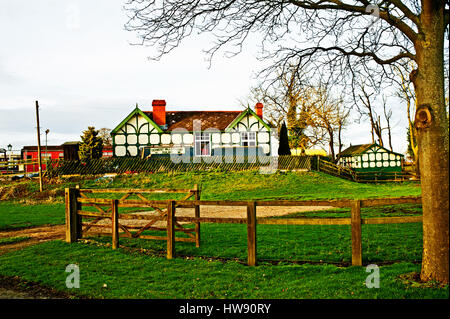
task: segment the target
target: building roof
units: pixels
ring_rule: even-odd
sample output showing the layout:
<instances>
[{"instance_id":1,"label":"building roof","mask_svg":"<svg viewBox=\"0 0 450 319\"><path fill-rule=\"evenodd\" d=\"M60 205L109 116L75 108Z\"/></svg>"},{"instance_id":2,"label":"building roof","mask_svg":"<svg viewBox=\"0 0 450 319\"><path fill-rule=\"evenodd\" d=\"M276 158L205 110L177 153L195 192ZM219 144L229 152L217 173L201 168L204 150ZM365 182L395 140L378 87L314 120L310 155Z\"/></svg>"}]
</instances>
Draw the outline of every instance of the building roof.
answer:
<instances>
[{"instance_id":1,"label":"building roof","mask_svg":"<svg viewBox=\"0 0 450 319\"><path fill-rule=\"evenodd\" d=\"M185 129L188 131L194 131L193 125L195 120L201 121L201 131L210 128L214 128L220 130L224 130L235 120L237 116L244 111L166 111L166 119L167 129L164 131L170 131L181 128ZM153 122L153 112L149 111L142 111L150 118Z\"/></svg>"},{"instance_id":2,"label":"building roof","mask_svg":"<svg viewBox=\"0 0 450 319\"><path fill-rule=\"evenodd\" d=\"M78 141L69 141L64 143L60 146L73 145L78 145L82 142Z\"/></svg>"},{"instance_id":3,"label":"building roof","mask_svg":"<svg viewBox=\"0 0 450 319\"><path fill-rule=\"evenodd\" d=\"M390 153L396 154L401 156L405 156L403 154L397 153L385 148L381 146L376 143L372 143L368 144L365 144L353 145L349 147L337 155L340 157L352 156L362 154L369 150L371 147L376 146L385 150Z\"/></svg>"},{"instance_id":4,"label":"building roof","mask_svg":"<svg viewBox=\"0 0 450 319\"><path fill-rule=\"evenodd\" d=\"M49 151L61 151L63 150L62 146L49 145L45 146L46 145L41 145L41 151L45 151L46 148ZM22 149L22 151L36 151L38 150L38 146L24 146Z\"/></svg>"},{"instance_id":5,"label":"building roof","mask_svg":"<svg viewBox=\"0 0 450 319\"><path fill-rule=\"evenodd\" d=\"M63 151L64 147L67 146L77 146L82 142L66 142L59 146L53 145L48 145L47 148L48 151ZM39 147L35 146L24 146L22 149L22 151L37 151ZM110 150L112 149L112 145L103 145L103 150ZM41 151L44 152L46 148L46 146L45 145L41 145Z\"/></svg>"},{"instance_id":6,"label":"building roof","mask_svg":"<svg viewBox=\"0 0 450 319\"><path fill-rule=\"evenodd\" d=\"M364 153L365 152L372 146L375 144L373 143L369 144L364 144L354 145L349 147L340 153L339 156L351 156Z\"/></svg>"}]
</instances>

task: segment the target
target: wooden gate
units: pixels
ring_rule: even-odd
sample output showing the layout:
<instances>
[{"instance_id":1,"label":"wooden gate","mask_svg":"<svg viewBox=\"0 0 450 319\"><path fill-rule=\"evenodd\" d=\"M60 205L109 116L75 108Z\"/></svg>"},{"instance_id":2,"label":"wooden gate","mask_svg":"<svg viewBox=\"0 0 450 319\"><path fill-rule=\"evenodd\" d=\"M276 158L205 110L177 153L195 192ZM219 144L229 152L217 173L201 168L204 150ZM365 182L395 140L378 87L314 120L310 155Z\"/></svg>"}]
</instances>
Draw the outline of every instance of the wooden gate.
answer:
<instances>
[{"instance_id":1,"label":"wooden gate","mask_svg":"<svg viewBox=\"0 0 450 319\"><path fill-rule=\"evenodd\" d=\"M169 213L177 207L194 208L194 216L199 217L199 205L189 205L190 199L200 200L200 190L196 184L194 189L90 189L68 188L65 195L66 205L66 242L73 242L86 236L93 235L112 235L112 248L118 248L119 237L138 238L160 240L167 240L168 236L173 236L175 241L195 242L196 246L200 247L200 223L182 223L175 221L173 227L169 224L173 221ZM156 193L161 194L172 194L187 193L183 200L189 203L171 207L173 201L167 200L150 200L144 195ZM119 208L143 208L143 211L128 213L119 213ZM160 231L167 231L167 236L157 236L142 233L149 230ZM98 194L121 194L122 196L118 199L100 198ZM184 233L188 237L176 237L175 232ZM84 207L94 207L96 212L83 210ZM133 224L126 224L126 221L138 221ZM95 232L91 229L98 229L103 230ZM193 228L185 227L194 224ZM109 219L111 223L103 223ZM139 199L129 199L133 196Z\"/></svg>"}]
</instances>

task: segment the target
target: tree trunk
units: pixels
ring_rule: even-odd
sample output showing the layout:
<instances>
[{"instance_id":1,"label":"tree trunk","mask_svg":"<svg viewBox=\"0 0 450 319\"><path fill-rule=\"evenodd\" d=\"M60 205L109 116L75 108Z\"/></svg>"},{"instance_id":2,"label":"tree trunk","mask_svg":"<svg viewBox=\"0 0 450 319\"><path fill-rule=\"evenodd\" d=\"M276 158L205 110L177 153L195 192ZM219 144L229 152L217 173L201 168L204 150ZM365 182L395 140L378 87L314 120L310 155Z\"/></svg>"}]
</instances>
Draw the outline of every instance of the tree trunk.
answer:
<instances>
[{"instance_id":1,"label":"tree trunk","mask_svg":"<svg viewBox=\"0 0 450 319\"><path fill-rule=\"evenodd\" d=\"M334 143L334 132L330 128L328 132L329 136L329 142L330 154L333 162L335 162L335 158Z\"/></svg>"},{"instance_id":2,"label":"tree trunk","mask_svg":"<svg viewBox=\"0 0 450 319\"><path fill-rule=\"evenodd\" d=\"M338 155L340 158L340 153L342 152L342 145L343 147L342 140L342 125L343 124L339 123L338 134L338 153L339 155ZM338 157L337 160L339 159Z\"/></svg>"},{"instance_id":3,"label":"tree trunk","mask_svg":"<svg viewBox=\"0 0 450 319\"><path fill-rule=\"evenodd\" d=\"M420 17L422 30L415 45L418 68L411 74L417 98L417 105L415 125L417 129L418 137L419 161L421 177L423 214L423 253L421 275L421 279L425 281L434 280L445 283L449 283L449 203L448 199L449 191L449 161L449 138L446 124L448 120L445 109L444 96L443 44L444 38L444 2L436 1L423 1L423 10Z\"/></svg>"}]
</instances>

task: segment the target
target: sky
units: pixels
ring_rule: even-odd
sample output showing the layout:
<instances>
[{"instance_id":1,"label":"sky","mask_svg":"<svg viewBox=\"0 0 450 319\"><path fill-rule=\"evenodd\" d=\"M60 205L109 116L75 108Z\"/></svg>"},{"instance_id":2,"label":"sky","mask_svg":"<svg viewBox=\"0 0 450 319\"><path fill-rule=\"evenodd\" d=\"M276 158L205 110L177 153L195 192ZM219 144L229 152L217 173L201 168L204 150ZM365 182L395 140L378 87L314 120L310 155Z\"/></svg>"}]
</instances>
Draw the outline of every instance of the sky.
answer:
<instances>
[{"instance_id":1,"label":"sky","mask_svg":"<svg viewBox=\"0 0 450 319\"><path fill-rule=\"evenodd\" d=\"M188 39L179 47L158 61L147 59L151 55L150 48L131 44L137 42L136 34L123 30L128 17L123 9L124 0L57 0L21 1L0 0L0 148L6 148L10 143L17 152L25 145L37 145L35 100L39 102L40 108L41 145L45 145L45 130L50 129L47 139L47 145L59 145L67 141L79 140L83 130L90 126L113 129L133 110L137 103L141 110L151 110L152 99L166 99L168 110L242 110L241 102L249 96L251 87L257 84L255 74L263 65L257 60L258 48L257 38L251 38L242 53L230 59L219 53L209 66L204 50L211 47L212 37L201 35ZM395 99L391 99L393 112L393 150L402 153L406 151L406 123L405 106ZM359 124L353 121L344 133L345 146L372 142L367 122Z\"/></svg>"}]
</instances>

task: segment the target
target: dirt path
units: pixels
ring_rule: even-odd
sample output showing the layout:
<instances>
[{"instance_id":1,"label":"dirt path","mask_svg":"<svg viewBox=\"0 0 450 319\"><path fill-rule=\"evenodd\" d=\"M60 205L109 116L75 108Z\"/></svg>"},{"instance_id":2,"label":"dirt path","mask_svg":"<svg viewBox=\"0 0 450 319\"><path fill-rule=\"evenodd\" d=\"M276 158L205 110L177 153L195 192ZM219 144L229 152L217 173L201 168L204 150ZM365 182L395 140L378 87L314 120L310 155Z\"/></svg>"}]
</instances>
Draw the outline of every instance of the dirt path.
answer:
<instances>
[{"instance_id":1,"label":"dirt path","mask_svg":"<svg viewBox=\"0 0 450 319\"><path fill-rule=\"evenodd\" d=\"M0 231L0 238L23 237L30 237L29 239L15 243L4 245L0 245L0 254L13 250L19 249L42 242L58 239L64 239L65 235L65 225L57 225L55 226L43 226L18 230ZM304 206L282 207L261 206L257 208L257 217L281 216L297 212L324 210L332 208L327 206ZM201 216L205 217L246 218L246 207L201 206ZM194 217L194 210L191 208L178 208L176 212L176 216L181 216ZM120 221L125 225L139 225L147 223L145 220L130 221ZM155 215L157 212L151 211L149 212L142 212L138 214ZM111 223L107 219L98 223L99 225ZM159 222L154 226L164 226L164 222Z\"/></svg>"},{"instance_id":2,"label":"dirt path","mask_svg":"<svg viewBox=\"0 0 450 319\"><path fill-rule=\"evenodd\" d=\"M18 277L6 277L0 275L0 299L67 299L72 297L71 295L65 292L58 291L52 288L43 286L38 283L25 281Z\"/></svg>"},{"instance_id":3,"label":"dirt path","mask_svg":"<svg viewBox=\"0 0 450 319\"><path fill-rule=\"evenodd\" d=\"M4 245L0 245L0 254L9 251L19 249L42 242L58 239L63 239L65 234L65 225L57 225L55 226L45 226L32 228L28 228L19 230L0 231L0 239L4 238L21 237L29 237L29 239L25 240L15 243Z\"/></svg>"},{"instance_id":4,"label":"dirt path","mask_svg":"<svg viewBox=\"0 0 450 319\"><path fill-rule=\"evenodd\" d=\"M293 206L289 207L267 206L259 206L257 209L257 217L266 217L281 216L290 214L298 212L302 212L324 210L329 209L334 207L322 206ZM223 206L201 206L201 217L217 217L240 218L246 218L247 211L247 207ZM176 211L176 216L185 216L194 217L194 210L191 208L178 208Z\"/></svg>"},{"instance_id":5,"label":"dirt path","mask_svg":"<svg viewBox=\"0 0 450 319\"><path fill-rule=\"evenodd\" d=\"M328 206L294 206L290 207L268 206L260 206L257 210L257 217L270 217L281 216L301 212L325 210L332 208ZM200 209L201 213L201 217L212 217L219 218L217 217L232 218L247 218L247 207L231 206L212 206L201 205ZM176 208L176 216L181 217L194 217L194 208ZM148 220L120 220L120 224L126 226L143 226L147 224ZM96 232L109 232L109 228L102 228L93 226L91 229ZM140 212L135 214L155 216L159 214L155 211L149 211L147 212ZM110 220L105 219L97 222L97 225L109 225L111 224ZM166 221L159 221L153 224L154 227L163 227L166 225ZM182 222L179 224L186 224Z\"/></svg>"}]
</instances>

